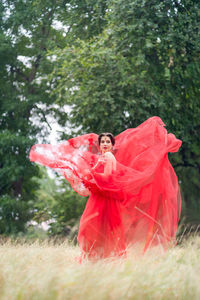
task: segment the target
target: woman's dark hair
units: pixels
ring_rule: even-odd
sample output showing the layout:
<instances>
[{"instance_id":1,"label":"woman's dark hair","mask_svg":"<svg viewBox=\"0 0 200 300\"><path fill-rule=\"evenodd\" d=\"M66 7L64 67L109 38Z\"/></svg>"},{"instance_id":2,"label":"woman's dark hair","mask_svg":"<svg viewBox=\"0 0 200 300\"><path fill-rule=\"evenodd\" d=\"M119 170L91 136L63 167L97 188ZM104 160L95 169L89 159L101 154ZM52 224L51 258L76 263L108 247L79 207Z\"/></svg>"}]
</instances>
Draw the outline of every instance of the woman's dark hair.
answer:
<instances>
[{"instance_id":1,"label":"woman's dark hair","mask_svg":"<svg viewBox=\"0 0 200 300\"><path fill-rule=\"evenodd\" d=\"M106 136L110 138L112 145L116 144L115 143L115 139L112 133L102 133L98 136L98 140L99 146L101 142L101 138L104 136Z\"/></svg>"}]
</instances>

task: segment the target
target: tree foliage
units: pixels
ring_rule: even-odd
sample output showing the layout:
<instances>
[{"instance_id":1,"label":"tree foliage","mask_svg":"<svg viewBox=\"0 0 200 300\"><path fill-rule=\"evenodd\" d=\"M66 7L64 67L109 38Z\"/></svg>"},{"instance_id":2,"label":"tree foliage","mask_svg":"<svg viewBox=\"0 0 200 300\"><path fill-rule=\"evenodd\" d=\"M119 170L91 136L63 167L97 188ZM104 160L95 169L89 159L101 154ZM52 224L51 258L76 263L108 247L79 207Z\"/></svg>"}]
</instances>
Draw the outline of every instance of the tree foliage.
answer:
<instances>
[{"instance_id":1,"label":"tree foliage","mask_svg":"<svg viewBox=\"0 0 200 300\"><path fill-rule=\"evenodd\" d=\"M63 115L62 108L57 109L54 105L54 99L50 93L54 87L48 79L48 74L53 71L54 63L46 53L56 47L61 49L65 46L71 44L78 38L86 39L100 33L105 22L104 16L107 5L105 1L79 1L75 0L71 1L35 0L28 1L20 0L3 0L0 5L0 87L1 91L0 112L1 117L0 122L0 218L0 233L8 234L15 232L24 231L27 221L33 218L38 197L37 190L40 186L35 178L40 176L40 172L37 166L30 163L28 156L30 148L40 137L45 143L52 126L47 121L47 115L57 118Z\"/></svg>"},{"instance_id":2,"label":"tree foliage","mask_svg":"<svg viewBox=\"0 0 200 300\"><path fill-rule=\"evenodd\" d=\"M48 81L45 76L52 70L52 65L46 56L47 49L51 48L62 43L62 32L58 32L51 26L56 12L56 4L52 1L5 1L1 2L1 12L0 37L1 41L0 52L0 71L1 75L0 84L1 92L0 113L1 117L0 122L0 130L0 193L1 221L0 232L6 234L17 231L24 231L26 222L33 216L33 203L30 201L35 199L35 192L37 185L32 180L33 176L39 176L37 168L31 164L28 158L29 149L36 141L36 135L39 131L42 136L41 127L41 123L46 120L45 115L49 111L41 109L41 104L45 104L47 108L53 101L50 95ZM33 124L31 117L38 115L40 122L40 126Z\"/></svg>"},{"instance_id":3,"label":"tree foliage","mask_svg":"<svg viewBox=\"0 0 200 300\"><path fill-rule=\"evenodd\" d=\"M106 15L107 23L102 33L93 37L89 40L77 39L76 43L61 50L54 52L57 56L56 66L53 73L54 78L58 79L54 94L57 98L58 103L72 105L72 110L69 119L76 132L78 126L80 133L91 131L97 132L106 131L111 131L115 134L129 127L135 127L147 118L154 115L159 115L165 122L169 131L175 133L177 137L183 140L183 144L179 154L173 155L172 161L181 180L182 189L187 206L198 202L200 171L200 140L199 136L200 94L199 86L200 66L199 51L200 47L199 32L199 17L200 5L199 1L173 1L169 0L165 1L114 0L109 2L109 8Z\"/></svg>"},{"instance_id":4,"label":"tree foliage","mask_svg":"<svg viewBox=\"0 0 200 300\"><path fill-rule=\"evenodd\" d=\"M39 136L45 143L51 128L47 115L56 118L62 126L71 126L71 136L88 132L112 131L115 135L129 127L135 127L151 115L159 115L167 125L167 129L183 140L183 145L180 152L172 156L172 161L180 178L186 204L197 209L199 202L200 157L200 139L198 134L200 127L199 77L200 73L199 54L199 19L200 3L196 0L167 1L149 0L108 0L70 0L49 1L45 0L3 0L0 5L0 87L1 93L0 114L0 233L8 234L25 230L27 221L38 217L55 217L59 226L53 225L52 232L62 232L65 224L70 218L80 214L83 208L79 198L68 187L65 191L57 189L51 181L51 188L55 188L55 193L46 190L38 178L43 176L40 169L29 162L28 155L31 146L38 141ZM70 106L70 113L66 113L63 108L66 104ZM62 138L70 137L64 132Z\"/></svg>"}]
</instances>

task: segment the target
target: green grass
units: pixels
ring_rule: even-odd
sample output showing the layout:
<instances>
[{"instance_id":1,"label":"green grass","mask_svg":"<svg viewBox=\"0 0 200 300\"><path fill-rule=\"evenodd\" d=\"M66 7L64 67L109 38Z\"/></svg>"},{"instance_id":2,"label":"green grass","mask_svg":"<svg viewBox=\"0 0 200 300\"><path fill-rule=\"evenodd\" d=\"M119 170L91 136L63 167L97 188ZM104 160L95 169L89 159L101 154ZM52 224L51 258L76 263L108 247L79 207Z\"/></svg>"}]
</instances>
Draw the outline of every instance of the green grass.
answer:
<instances>
[{"instance_id":1,"label":"green grass","mask_svg":"<svg viewBox=\"0 0 200 300\"><path fill-rule=\"evenodd\" d=\"M165 299L188 299L192 300L196 299L200 300L200 237L196 237L188 240L181 245L164 252L159 248L155 249L148 253L142 256L137 254L135 250L130 250L126 259L113 259L101 260L95 263L87 261L80 264L75 259L79 254L79 247L71 246L66 242L56 246L48 242L29 244L20 244L9 242L4 243L0 247L0 299L16 299L21 300L28 299L74 299L101 300L108 299L112 300L119 299Z\"/></svg>"}]
</instances>

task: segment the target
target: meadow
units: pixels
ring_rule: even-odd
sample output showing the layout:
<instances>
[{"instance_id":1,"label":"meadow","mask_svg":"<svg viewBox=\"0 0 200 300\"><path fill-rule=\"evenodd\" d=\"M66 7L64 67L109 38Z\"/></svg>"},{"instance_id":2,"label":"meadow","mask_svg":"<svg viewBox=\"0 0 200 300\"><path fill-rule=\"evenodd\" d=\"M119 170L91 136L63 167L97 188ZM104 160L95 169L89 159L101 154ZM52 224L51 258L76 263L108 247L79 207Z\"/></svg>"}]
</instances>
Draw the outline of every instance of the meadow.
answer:
<instances>
[{"instance_id":1,"label":"meadow","mask_svg":"<svg viewBox=\"0 0 200 300\"><path fill-rule=\"evenodd\" d=\"M8 241L1 244L0 249L0 299L7 300L11 300L40 299L44 300L57 299L71 299L75 300L82 299L92 300L145 299L192 299L190 300L200 299L200 237L196 236L187 240L180 245L172 248L165 252L158 248L149 252L144 255L139 255L133 250L129 251L127 258L101 260L95 263L87 261L82 262L81 264L77 262L76 257L80 255L79 248L66 242L56 245L51 242L47 242L21 243Z\"/></svg>"}]
</instances>

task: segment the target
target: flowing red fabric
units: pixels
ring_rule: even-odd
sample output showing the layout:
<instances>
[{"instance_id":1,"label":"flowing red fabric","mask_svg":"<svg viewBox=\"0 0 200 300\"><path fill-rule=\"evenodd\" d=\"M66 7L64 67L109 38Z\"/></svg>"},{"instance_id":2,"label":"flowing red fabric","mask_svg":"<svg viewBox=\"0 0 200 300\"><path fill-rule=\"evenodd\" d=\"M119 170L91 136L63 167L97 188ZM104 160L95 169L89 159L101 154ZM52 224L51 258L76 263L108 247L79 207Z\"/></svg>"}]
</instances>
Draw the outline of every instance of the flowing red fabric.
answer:
<instances>
[{"instance_id":1,"label":"flowing red fabric","mask_svg":"<svg viewBox=\"0 0 200 300\"><path fill-rule=\"evenodd\" d=\"M60 171L70 183L74 190L84 197L90 195L80 222L78 241L83 254L90 258L103 258L115 255L123 255L126 251L127 247L132 246L142 245L144 251L156 245L161 245L166 249L175 240L181 206L181 197L177 177L168 159L168 152L177 152L182 142L172 134L168 134L164 127L165 125L159 117L152 117L136 128L126 130L116 137L113 152L117 162L117 168L109 175L105 175L103 161L95 170L91 169L97 162L100 156L98 141L98 135L92 133L76 137L55 146L42 144L33 146L30 153L30 160Z\"/></svg>"}]
</instances>

